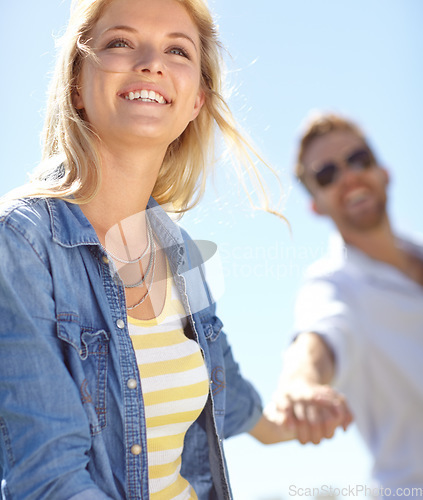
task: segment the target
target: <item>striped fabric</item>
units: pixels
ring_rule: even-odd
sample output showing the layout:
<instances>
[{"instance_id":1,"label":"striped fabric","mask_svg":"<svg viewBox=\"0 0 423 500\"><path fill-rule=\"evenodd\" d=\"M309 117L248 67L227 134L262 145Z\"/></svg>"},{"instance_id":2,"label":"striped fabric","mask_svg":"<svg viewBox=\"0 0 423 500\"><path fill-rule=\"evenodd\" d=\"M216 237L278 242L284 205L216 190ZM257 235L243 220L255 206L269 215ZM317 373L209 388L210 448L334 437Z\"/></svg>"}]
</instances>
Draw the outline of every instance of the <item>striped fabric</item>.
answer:
<instances>
[{"instance_id":1,"label":"striped fabric","mask_svg":"<svg viewBox=\"0 0 423 500\"><path fill-rule=\"evenodd\" d=\"M185 336L183 329L185 318L185 313L168 266L168 274L166 298L163 310L157 318L150 320L139 320L128 317L130 335L136 354L142 385L146 413L150 495L151 500L198 500L191 485L180 475L181 456L185 434L189 427L197 418L205 405L208 394L208 374L198 344Z\"/></svg>"}]
</instances>

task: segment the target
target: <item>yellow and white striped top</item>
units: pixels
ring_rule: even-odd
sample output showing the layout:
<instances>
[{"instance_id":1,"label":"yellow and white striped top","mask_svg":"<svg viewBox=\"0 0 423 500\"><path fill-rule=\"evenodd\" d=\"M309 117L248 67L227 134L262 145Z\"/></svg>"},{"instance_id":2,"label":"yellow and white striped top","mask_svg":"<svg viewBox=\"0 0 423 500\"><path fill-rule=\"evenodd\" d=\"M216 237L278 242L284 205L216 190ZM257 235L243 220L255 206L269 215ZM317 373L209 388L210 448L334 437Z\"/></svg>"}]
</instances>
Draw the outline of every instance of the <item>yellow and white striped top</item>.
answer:
<instances>
[{"instance_id":1,"label":"yellow and white striped top","mask_svg":"<svg viewBox=\"0 0 423 500\"><path fill-rule=\"evenodd\" d=\"M183 330L185 314L179 295L168 266L168 274L165 304L162 312L157 318L149 320L140 320L128 317L129 331L136 355L142 386L146 416L150 496L151 500L198 500L195 492L189 483L180 475L181 459L185 434L192 423L198 418L207 400L209 384L207 370L197 342L187 338Z\"/></svg>"}]
</instances>

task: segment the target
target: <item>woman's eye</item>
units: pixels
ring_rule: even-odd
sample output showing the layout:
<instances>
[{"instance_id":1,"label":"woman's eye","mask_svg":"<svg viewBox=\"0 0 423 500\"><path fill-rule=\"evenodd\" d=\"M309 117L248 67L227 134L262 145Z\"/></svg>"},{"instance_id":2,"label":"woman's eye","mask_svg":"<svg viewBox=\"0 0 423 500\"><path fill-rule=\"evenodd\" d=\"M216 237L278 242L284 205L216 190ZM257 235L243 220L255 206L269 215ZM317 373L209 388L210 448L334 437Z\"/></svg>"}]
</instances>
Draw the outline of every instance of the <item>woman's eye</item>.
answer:
<instances>
[{"instance_id":1,"label":"woman's eye","mask_svg":"<svg viewBox=\"0 0 423 500\"><path fill-rule=\"evenodd\" d=\"M189 55L188 54L184 49L177 47L170 49L170 51L169 52L173 54L182 56L189 59Z\"/></svg>"},{"instance_id":2,"label":"woman's eye","mask_svg":"<svg viewBox=\"0 0 423 500\"><path fill-rule=\"evenodd\" d=\"M122 48L129 47L129 43L126 40L122 39L117 39L112 41L107 44L106 48Z\"/></svg>"}]
</instances>

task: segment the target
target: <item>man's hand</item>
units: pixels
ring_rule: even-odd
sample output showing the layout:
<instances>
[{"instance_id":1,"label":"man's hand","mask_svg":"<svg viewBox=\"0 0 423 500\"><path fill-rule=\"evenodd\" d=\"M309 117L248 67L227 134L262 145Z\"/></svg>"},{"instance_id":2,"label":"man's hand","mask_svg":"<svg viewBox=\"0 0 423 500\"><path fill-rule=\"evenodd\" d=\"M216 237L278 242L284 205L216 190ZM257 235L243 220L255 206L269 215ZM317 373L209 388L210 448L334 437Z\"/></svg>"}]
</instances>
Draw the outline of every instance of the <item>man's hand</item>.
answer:
<instances>
[{"instance_id":1,"label":"man's hand","mask_svg":"<svg viewBox=\"0 0 423 500\"><path fill-rule=\"evenodd\" d=\"M303 444L311 442L317 445L324 438L332 438L336 429L340 425L345 431L353 418L344 397L328 385L307 382L300 379L284 383L282 381L274 399L275 409L282 414L281 420L285 421L285 425L294 432L298 440Z\"/></svg>"}]
</instances>

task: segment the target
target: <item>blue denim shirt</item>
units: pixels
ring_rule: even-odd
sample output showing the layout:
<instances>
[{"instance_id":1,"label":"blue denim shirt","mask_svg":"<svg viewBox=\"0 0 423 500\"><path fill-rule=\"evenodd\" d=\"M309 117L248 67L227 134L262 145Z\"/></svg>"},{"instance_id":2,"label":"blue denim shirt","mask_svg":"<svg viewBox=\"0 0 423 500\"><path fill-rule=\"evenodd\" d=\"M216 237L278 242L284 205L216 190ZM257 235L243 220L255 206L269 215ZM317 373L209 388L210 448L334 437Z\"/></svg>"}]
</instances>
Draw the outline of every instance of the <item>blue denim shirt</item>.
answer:
<instances>
[{"instance_id":1,"label":"blue denim shirt","mask_svg":"<svg viewBox=\"0 0 423 500\"><path fill-rule=\"evenodd\" d=\"M77 205L54 199L28 199L14 202L0 213L0 468L2 499L24 500L45 499L63 500L149 499L145 417L142 390L136 359L128 331L124 288L99 243L96 233ZM191 239L172 222L154 200L150 200L150 220L166 252L189 319L189 333L200 344L210 377L209 397L203 412L190 428L185 439L181 473L194 487L200 500L231 498L221 439L250 429L257 421L261 413L260 399L255 390L240 374L203 278L200 255Z\"/></svg>"}]
</instances>

